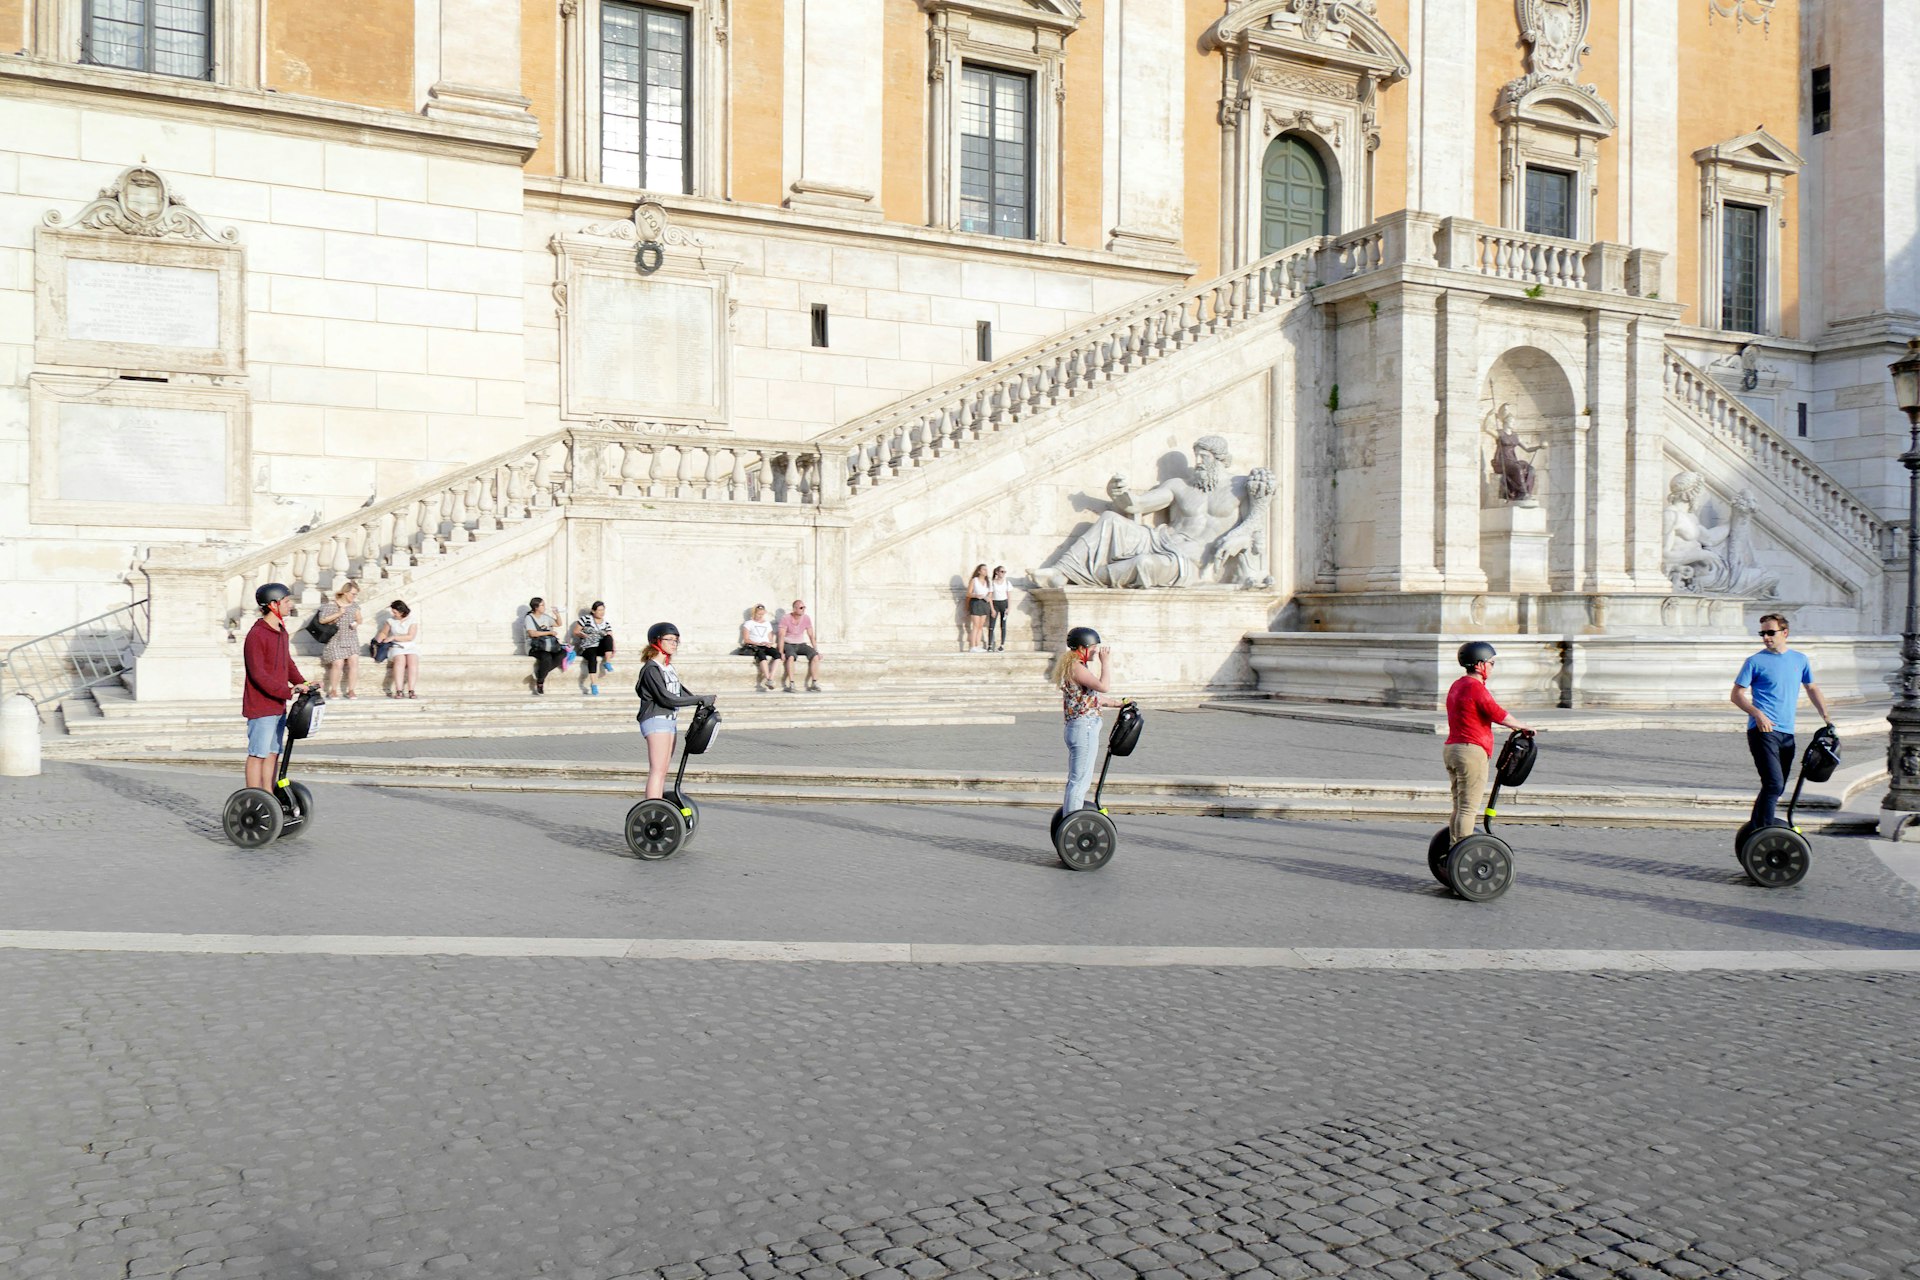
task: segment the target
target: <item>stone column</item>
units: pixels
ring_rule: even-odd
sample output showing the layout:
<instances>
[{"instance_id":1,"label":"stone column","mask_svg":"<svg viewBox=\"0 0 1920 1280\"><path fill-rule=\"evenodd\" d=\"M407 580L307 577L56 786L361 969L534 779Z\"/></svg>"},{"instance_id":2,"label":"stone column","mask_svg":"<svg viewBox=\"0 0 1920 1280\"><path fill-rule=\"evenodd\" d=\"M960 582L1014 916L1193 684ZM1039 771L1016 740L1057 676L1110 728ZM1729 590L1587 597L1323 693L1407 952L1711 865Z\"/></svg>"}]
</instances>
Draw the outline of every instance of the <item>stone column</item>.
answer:
<instances>
[{"instance_id":1,"label":"stone column","mask_svg":"<svg viewBox=\"0 0 1920 1280\"><path fill-rule=\"evenodd\" d=\"M1663 370L1666 323L1650 316L1628 321L1626 339L1626 454L1629 470L1623 485L1627 503L1625 514L1626 571L1637 591L1671 592L1671 584L1662 567L1662 523L1667 479L1664 451L1667 415Z\"/></svg>"},{"instance_id":2,"label":"stone column","mask_svg":"<svg viewBox=\"0 0 1920 1280\"><path fill-rule=\"evenodd\" d=\"M1367 590L1427 591L1440 590L1444 582L1436 564L1436 465L1438 460L1436 353L1438 349L1438 300L1443 291L1433 286L1403 284L1384 294L1374 321L1371 379L1379 397L1380 423L1374 470L1374 492L1361 498L1374 508L1373 560L1366 578Z\"/></svg>"},{"instance_id":3,"label":"stone column","mask_svg":"<svg viewBox=\"0 0 1920 1280\"><path fill-rule=\"evenodd\" d=\"M1443 216L1475 217L1475 140L1480 118L1487 109L1476 80L1478 60L1476 7L1453 0L1410 0L1413 69L1409 84L1409 205Z\"/></svg>"},{"instance_id":4,"label":"stone column","mask_svg":"<svg viewBox=\"0 0 1920 1280\"><path fill-rule=\"evenodd\" d=\"M1184 189L1185 5L1178 0L1119 0L1109 6L1105 82L1108 149L1105 159L1114 176L1108 218L1111 251L1161 259L1182 257L1182 196Z\"/></svg>"},{"instance_id":5,"label":"stone column","mask_svg":"<svg viewBox=\"0 0 1920 1280\"><path fill-rule=\"evenodd\" d=\"M799 121L790 125L798 135L797 155L790 157L788 207L881 220L882 155L885 15L882 0L788 0L789 39L789 69L797 60L800 76Z\"/></svg>"},{"instance_id":6,"label":"stone column","mask_svg":"<svg viewBox=\"0 0 1920 1280\"><path fill-rule=\"evenodd\" d=\"M424 111L428 116L458 123L538 128L530 112L531 101L521 93L521 7L517 0L421 0L416 23L416 37L424 46L416 50L416 77L425 80Z\"/></svg>"},{"instance_id":7,"label":"stone column","mask_svg":"<svg viewBox=\"0 0 1920 1280\"><path fill-rule=\"evenodd\" d=\"M1632 580L1628 572L1628 486L1615 478L1630 477L1628 405L1628 322L1624 315L1599 310L1588 312L1587 381L1590 468L1585 503L1588 514L1587 580L1583 589L1599 592L1616 592L1632 588Z\"/></svg>"},{"instance_id":8,"label":"stone column","mask_svg":"<svg viewBox=\"0 0 1920 1280\"><path fill-rule=\"evenodd\" d=\"M148 583L150 604L149 639L135 661L130 680L136 701L215 701L235 697L234 674L240 646L231 642L223 625L226 586L230 576L224 568L207 564L214 554L207 547L155 546L141 567Z\"/></svg>"},{"instance_id":9,"label":"stone column","mask_svg":"<svg viewBox=\"0 0 1920 1280\"><path fill-rule=\"evenodd\" d=\"M1679 109L1678 105L1679 7L1669 0L1630 0L1620 16L1628 37L1620 45L1622 58L1617 156L1620 173L1620 236L1627 244L1671 253L1678 248L1678 214L1682 204L1680 188Z\"/></svg>"},{"instance_id":10,"label":"stone column","mask_svg":"<svg viewBox=\"0 0 1920 1280\"><path fill-rule=\"evenodd\" d=\"M1448 591L1480 593L1489 587L1482 560L1480 507L1485 474L1481 451L1479 367L1479 320L1487 295L1455 289L1441 295L1438 306L1438 428L1442 451L1438 477L1440 568Z\"/></svg>"}]
</instances>

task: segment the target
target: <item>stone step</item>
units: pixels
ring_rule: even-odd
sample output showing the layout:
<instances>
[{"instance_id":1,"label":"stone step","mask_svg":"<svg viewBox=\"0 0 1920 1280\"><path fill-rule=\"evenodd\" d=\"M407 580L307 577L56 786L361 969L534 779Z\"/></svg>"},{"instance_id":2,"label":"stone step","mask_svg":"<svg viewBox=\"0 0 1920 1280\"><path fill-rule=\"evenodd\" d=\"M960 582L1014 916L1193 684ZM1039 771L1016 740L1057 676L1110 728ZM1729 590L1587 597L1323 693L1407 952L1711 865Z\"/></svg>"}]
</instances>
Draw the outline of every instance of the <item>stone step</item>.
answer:
<instances>
[{"instance_id":1,"label":"stone step","mask_svg":"<svg viewBox=\"0 0 1920 1280\"><path fill-rule=\"evenodd\" d=\"M1164 813L1251 818L1334 818L1444 821L1451 805L1445 786L1385 781L1322 782L1308 779L1111 775L1102 800L1115 813ZM991 806L1043 811L1059 804L1060 775L1010 772L961 775L902 769L755 768L698 763L687 768L688 790L702 798L772 803L863 803ZM296 755L296 772L309 777L371 785L458 790L627 796L635 792L639 770L632 764L415 758L404 760L339 756L320 752ZM1502 798L1500 823L1736 829L1753 800L1742 792L1606 786L1586 789L1534 788ZM1871 766L1859 766L1803 799L1795 818L1806 831L1872 831L1875 816L1862 808L1842 808L1848 798L1875 784ZM231 767L234 758L229 751L124 752L108 757L129 763Z\"/></svg>"}]
</instances>

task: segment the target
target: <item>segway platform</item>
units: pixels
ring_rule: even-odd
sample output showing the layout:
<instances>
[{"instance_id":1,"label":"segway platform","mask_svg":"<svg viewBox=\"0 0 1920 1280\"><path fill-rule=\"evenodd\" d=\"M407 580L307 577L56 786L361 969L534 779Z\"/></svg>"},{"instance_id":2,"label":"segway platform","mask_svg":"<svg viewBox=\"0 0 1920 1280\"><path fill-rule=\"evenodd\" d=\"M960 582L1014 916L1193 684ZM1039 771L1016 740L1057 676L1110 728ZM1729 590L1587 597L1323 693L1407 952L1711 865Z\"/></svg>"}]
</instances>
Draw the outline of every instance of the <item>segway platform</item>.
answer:
<instances>
[{"instance_id":1,"label":"segway platform","mask_svg":"<svg viewBox=\"0 0 1920 1280\"><path fill-rule=\"evenodd\" d=\"M1811 866L1811 842L1793 823L1793 816L1805 781L1822 783L1830 779L1842 761L1838 735L1831 725L1822 725L1801 755L1796 783L1788 805L1786 822L1757 828L1750 819L1736 833L1735 852L1742 869L1754 883L1769 889L1791 887L1804 879Z\"/></svg>"},{"instance_id":2,"label":"segway platform","mask_svg":"<svg viewBox=\"0 0 1920 1280\"><path fill-rule=\"evenodd\" d=\"M301 835L311 824L314 809L312 794L304 784L288 779L294 743L313 735L321 723L326 698L317 689L303 691L294 698L287 712L284 742L273 791L246 787L231 794L224 807L221 821L227 838L241 848L256 849L283 838L290 839Z\"/></svg>"},{"instance_id":3,"label":"segway platform","mask_svg":"<svg viewBox=\"0 0 1920 1280\"><path fill-rule=\"evenodd\" d=\"M625 824L625 839L635 858L645 861L663 860L686 848L691 842L699 826L700 814L698 803L685 793L683 782L688 756L706 753L717 733L721 718L714 704L701 703L694 710L692 719L682 739L681 761L673 783L661 799L644 799L629 809Z\"/></svg>"},{"instance_id":4,"label":"segway platform","mask_svg":"<svg viewBox=\"0 0 1920 1280\"><path fill-rule=\"evenodd\" d=\"M1491 831L1501 787L1519 787L1528 780L1537 758L1537 742L1532 734L1515 731L1508 736L1494 764L1495 783L1484 810L1484 829L1453 843L1450 826L1441 828L1429 841L1428 866L1437 881L1465 900L1484 903L1499 898L1513 885L1516 859L1510 846Z\"/></svg>"},{"instance_id":5,"label":"segway platform","mask_svg":"<svg viewBox=\"0 0 1920 1280\"><path fill-rule=\"evenodd\" d=\"M1130 755L1137 746L1145 719L1135 702L1125 701L1109 734L1106 753L1093 797L1071 815L1055 810L1051 823L1051 832L1056 853L1063 865L1072 870L1083 871L1097 870L1109 862L1117 849L1117 827L1099 801L1112 757Z\"/></svg>"}]
</instances>

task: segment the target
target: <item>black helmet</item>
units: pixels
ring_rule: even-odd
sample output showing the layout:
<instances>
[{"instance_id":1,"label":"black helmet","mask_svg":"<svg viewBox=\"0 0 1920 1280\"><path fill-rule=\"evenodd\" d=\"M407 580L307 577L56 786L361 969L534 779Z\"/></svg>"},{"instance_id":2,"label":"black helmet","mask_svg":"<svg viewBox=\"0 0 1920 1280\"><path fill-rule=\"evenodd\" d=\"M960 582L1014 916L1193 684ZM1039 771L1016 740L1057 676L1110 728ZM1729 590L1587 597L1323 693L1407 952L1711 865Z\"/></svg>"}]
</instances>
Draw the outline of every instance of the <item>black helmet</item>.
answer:
<instances>
[{"instance_id":1,"label":"black helmet","mask_svg":"<svg viewBox=\"0 0 1920 1280\"><path fill-rule=\"evenodd\" d=\"M1490 642L1482 641L1473 641L1461 645L1457 655L1459 664L1465 669L1470 670L1481 662L1492 661L1496 656L1496 650Z\"/></svg>"},{"instance_id":2,"label":"black helmet","mask_svg":"<svg viewBox=\"0 0 1920 1280\"><path fill-rule=\"evenodd\" d=\"M681 633L675 624L668 622L659 622L651 626L647 633L647 644L656 645L664 638L668 636L679 637Z\"/></svg>"},{"instance_id":3,"label":"black helmet","mask_svg":"<svg viewBox=\"0 0 1920 1280\"><path fill-rule=\"evenodd\" d=\"M1089 626L1077 626L1069 630L1066 639L1066 645L1069 650L1097 646L1102 642L1098 631Z\"/></svg>"},{"instance_id":4,"label":"black helmet","mask_svg":"<svg viewBox=\"0 0 1920 1280\"><path fill-rule=\"evenodd\" d=\"M292 592L289 587L282 583L274 582L264 584L257 588L255 594L256 604L263 608L273 603L291 596Z\"/></svg>"}]
</instances>

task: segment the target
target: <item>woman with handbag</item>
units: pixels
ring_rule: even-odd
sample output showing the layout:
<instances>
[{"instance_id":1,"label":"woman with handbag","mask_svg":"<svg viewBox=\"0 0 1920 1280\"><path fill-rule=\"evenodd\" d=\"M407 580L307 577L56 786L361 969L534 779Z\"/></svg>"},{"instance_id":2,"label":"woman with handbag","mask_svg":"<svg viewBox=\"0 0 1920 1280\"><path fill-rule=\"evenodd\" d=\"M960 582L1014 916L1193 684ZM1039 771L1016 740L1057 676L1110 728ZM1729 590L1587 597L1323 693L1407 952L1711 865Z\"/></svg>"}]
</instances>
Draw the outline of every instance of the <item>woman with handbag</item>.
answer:
<instances>
[{"instance_id":1,"label":"woman with handbag","mask_svg":"<svg viewBox=\"0 0 1920 1280\"><path fill-rule=\"evenodd\" d=\"M549 674L563 665L564 653L559 636L560 621L555 614L545 609L543 597L535 597L530 600L524 626L528 642L528 652L534 662L532 694L544 695L544 683Z\"/></svg>"},{"instance_id":2,"label":"woman with handbag","mask_svg":"<svg viewBox=\"0 0 1920 1280\"><path fill-rule=\"evenodd\" d=\"M357 603L358 583L349 580L334 592L333 600L318 611L315 619L320 625L334 627L332 636L324 643L321 654L325 675L324 697L353 699L357 697L358 624L361 620L361 612Z\"/></svg>"}]
</instances>

